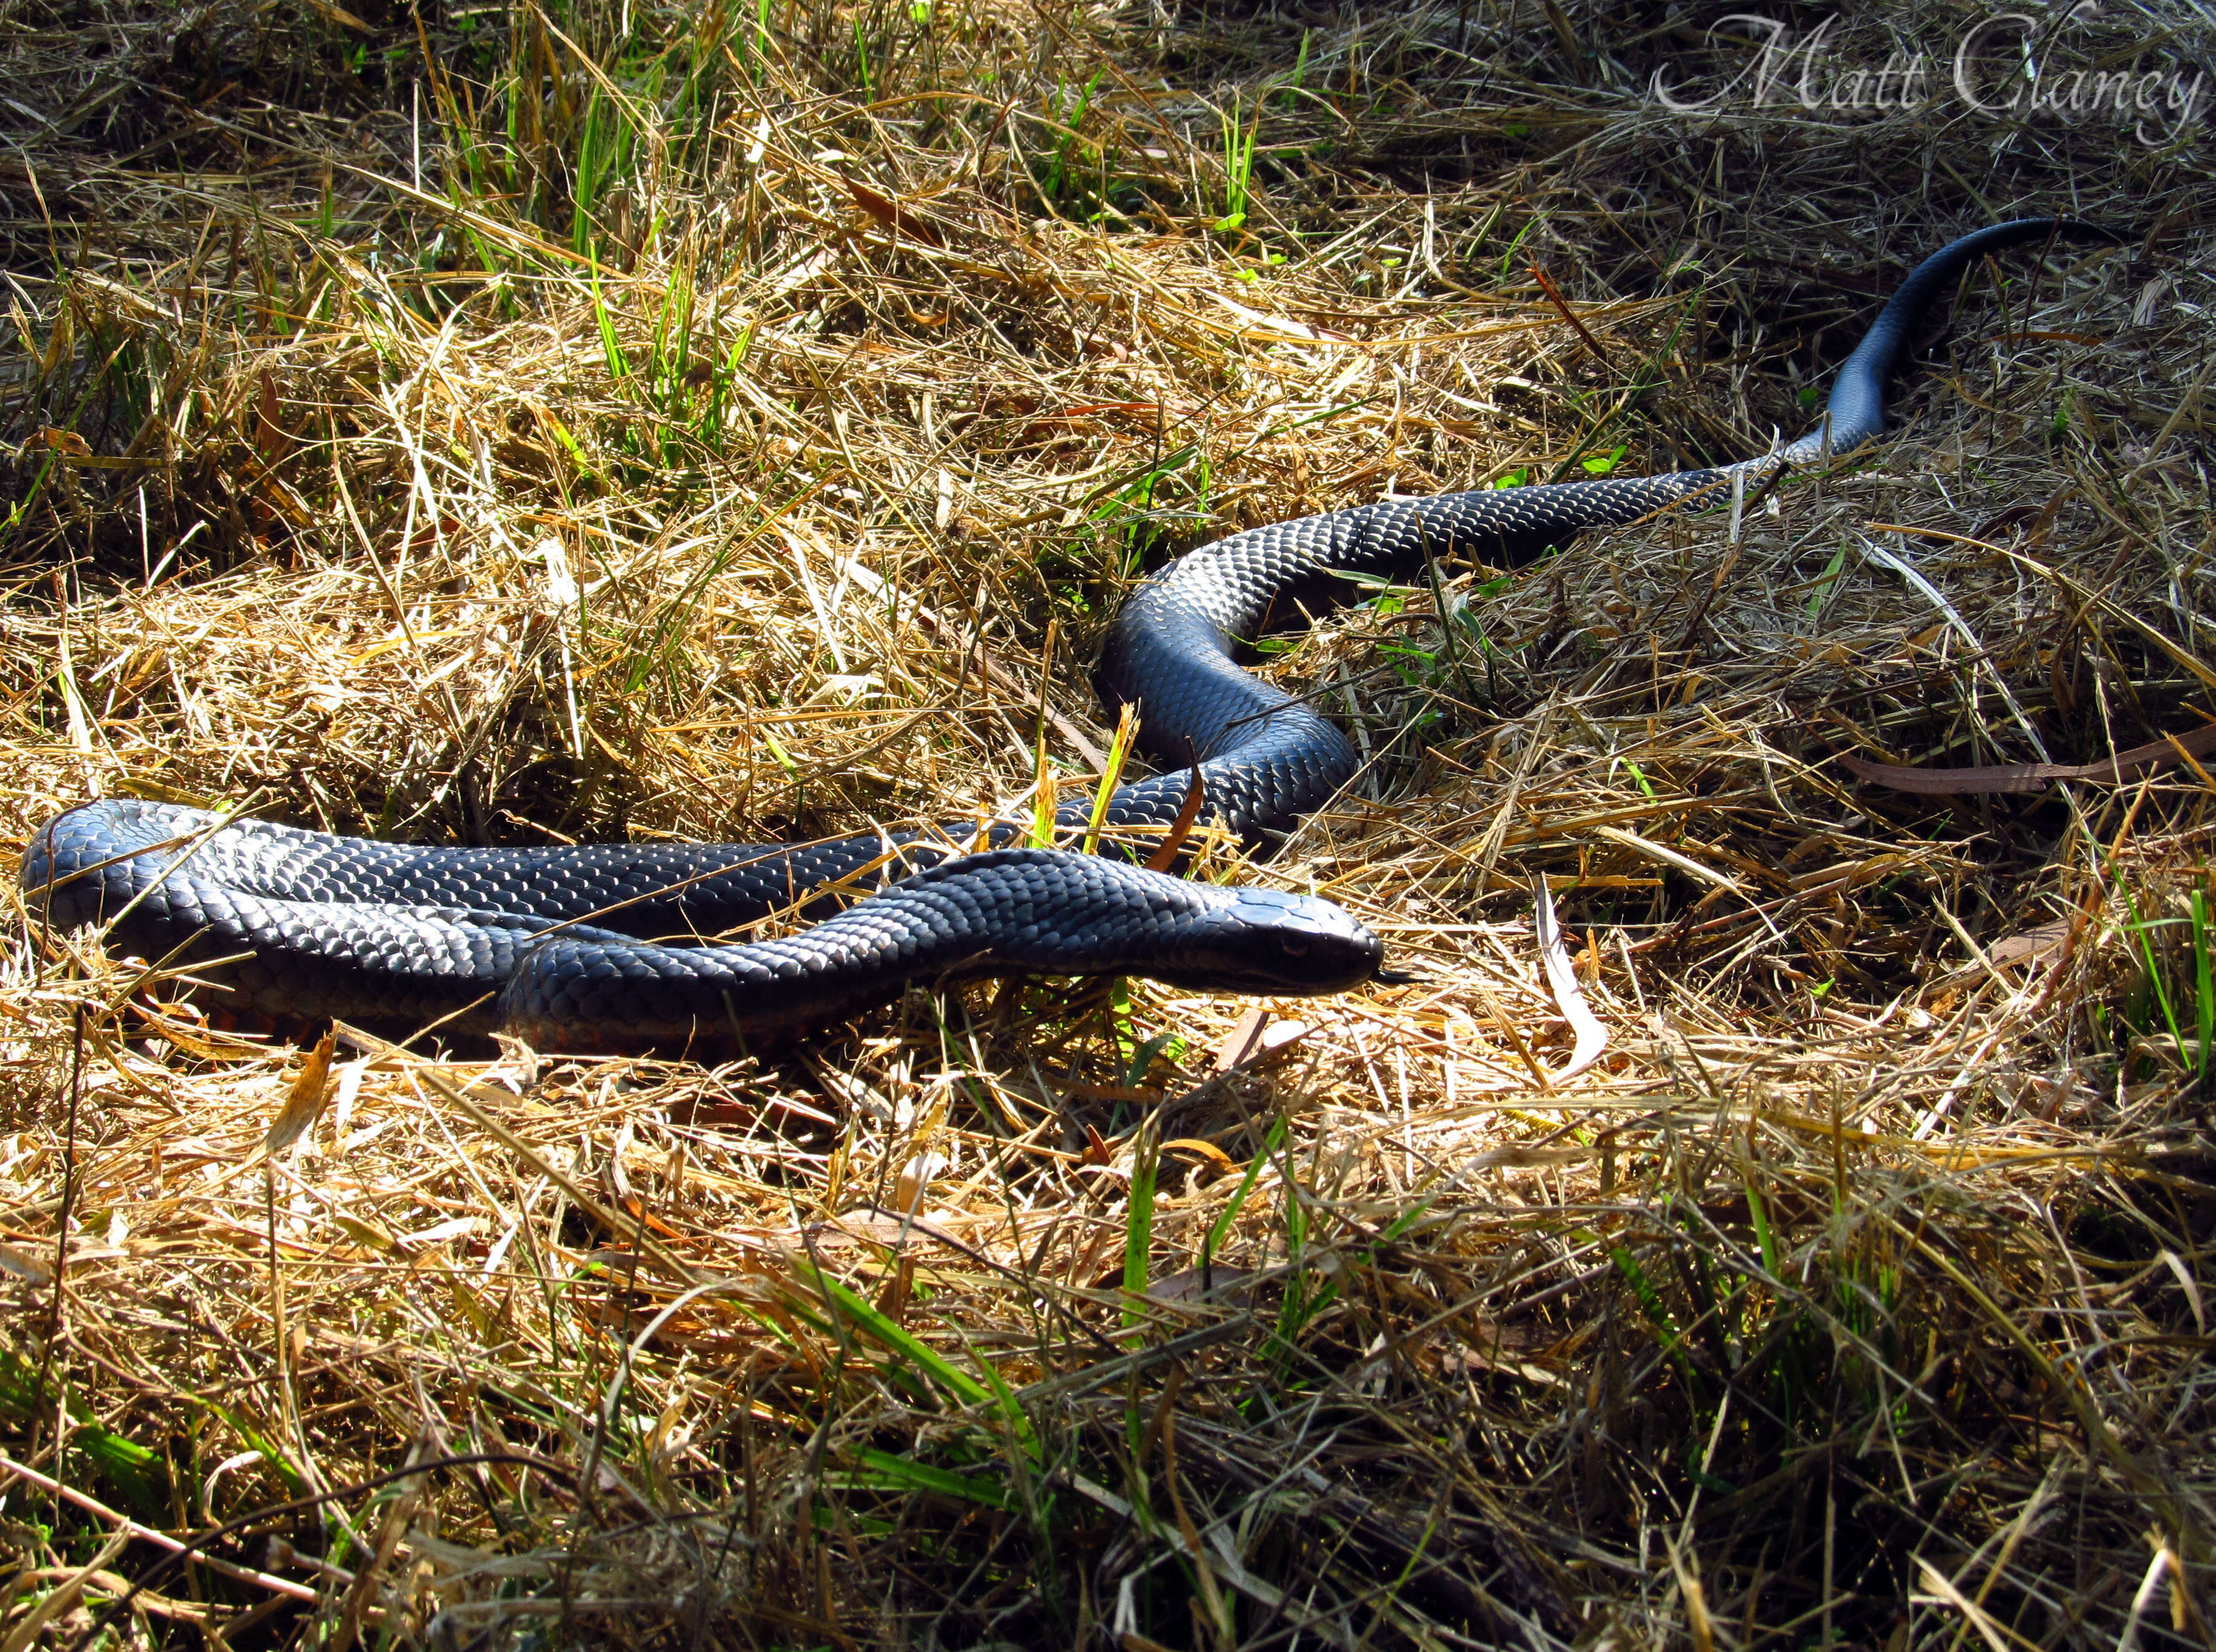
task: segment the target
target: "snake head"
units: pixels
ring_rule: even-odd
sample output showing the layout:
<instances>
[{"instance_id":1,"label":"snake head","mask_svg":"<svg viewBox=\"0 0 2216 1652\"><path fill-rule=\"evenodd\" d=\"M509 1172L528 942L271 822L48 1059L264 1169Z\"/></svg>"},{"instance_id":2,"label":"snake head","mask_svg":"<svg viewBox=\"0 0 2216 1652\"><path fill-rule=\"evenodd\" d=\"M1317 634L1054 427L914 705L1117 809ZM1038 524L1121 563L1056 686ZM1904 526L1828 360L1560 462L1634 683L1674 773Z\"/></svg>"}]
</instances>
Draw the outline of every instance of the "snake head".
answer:
<instances>
[{"instance_id":1,"label":"snake head","mask_svg":"<svg viewBox=\"0 0 2216 1652\"><path fill-rule=\"evenodd\" d=\"M1373 978L1383 960L1382 942L1365 926L1338 905L1318 897L1266 889L1226 890L1204 932L1168 967L1149 968L1143 972L1170 984L1197 989L1270 996L1320 996L1347 990Z\"/></svg>"}]
</instances>

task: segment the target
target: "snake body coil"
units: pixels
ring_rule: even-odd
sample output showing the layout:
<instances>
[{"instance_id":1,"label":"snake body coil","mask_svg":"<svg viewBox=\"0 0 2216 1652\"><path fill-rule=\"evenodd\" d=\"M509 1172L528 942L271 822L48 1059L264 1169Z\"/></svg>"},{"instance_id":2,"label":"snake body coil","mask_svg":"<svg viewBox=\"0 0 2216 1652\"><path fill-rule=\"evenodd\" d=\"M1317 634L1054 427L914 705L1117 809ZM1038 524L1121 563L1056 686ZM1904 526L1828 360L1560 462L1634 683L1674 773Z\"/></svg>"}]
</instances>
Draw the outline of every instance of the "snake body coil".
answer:
<instances>
[{"instance_id":1,"label":"snake body coil","mask_svg":"<svg viewBox=\"0 0 2216 1652\"><path fill-rule=\"evenodd\" d=\"M157 804L106 799L62 814L32 839L20 876L34 912L53 927L113 921L112 940L150 959L254 957L217 971L237 1006L288 1017L334 1015L412 1026L445 1019L454 1032L508 1031L544 1046L574 1050L717 1044L806 1028L894 996L907 980L983 974L1142 974L1191 988L1274 994L1327 994L1373 977L1382 958L1376 938L1333 904L1310 897L1192 885L1115 859L1001 848L957 858L945 844L976 836L972 822L927 834L865 835L805 846L594 846L527 849L427 848L317 834ZM1398 500L1251 529L1197 549L1141 584L1114 621L1095 680L1105 700L1141 707L1141 747L1161 763L1198 763L1209 811L1250 842L1288 831L1355 773L1357 752L1327 719L1239 667L1232 650L1287 599L1337 600L1351 575L1394 576L1433 557L1474 552L1506 558L1654 512L1855 447L1882 432L1884 388L1924 315L1973 260L1991 250L2051 237L2117 237L2073 220L2025 218L1955 240L1911 272L1840 371L1823 425L1784 449L1733 466ZM647 944L717 936L845 879L864 887L913 872L801 935L738 946ZM1191 771L1180 767L1119 787L1106 816L1115 828L1166 828L1187 797Z\"/></svg>"}]
</instances>

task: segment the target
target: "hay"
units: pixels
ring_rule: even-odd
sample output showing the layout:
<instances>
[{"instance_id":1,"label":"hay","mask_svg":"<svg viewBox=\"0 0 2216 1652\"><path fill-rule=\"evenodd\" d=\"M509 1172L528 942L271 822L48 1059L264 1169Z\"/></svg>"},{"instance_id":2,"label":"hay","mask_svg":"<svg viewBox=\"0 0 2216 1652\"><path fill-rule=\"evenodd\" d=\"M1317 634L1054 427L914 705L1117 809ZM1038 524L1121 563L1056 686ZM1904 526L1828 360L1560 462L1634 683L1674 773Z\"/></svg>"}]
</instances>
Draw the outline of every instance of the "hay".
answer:
<instances>
[{"instance_id":1,"label":"hay","mask_svg":"<svg viewBox=\"0 0 2216 1652\"><path fill-rule=\"evenodd\" d=\"M0 835L95 794L227 802L324 829L442 841L801 836L1086 788L1111 740L1080 667L1141 568L1231 527L1404 494L1745 454L1810 422L1803 403L1916 253L1989 216L2065 206L2145 233L2127 250L2025 250L1973 274L1886 449L1730 512L1653 522L1522 570L1451 569L1271 646L1263 668L1343 718L1369 759L1356 785L1267 863L1212 844L1206 874L1320 891L1363 915L1419 983L1249 1009L1152 985L926 992L766 1064L434 1060L346 1038L328 1057L212 1020L160 974L16 923L0 986L0 1219L8 1646L73 1643L139 1579L126 1618L181 1643L1185 1646L2127 1647L2210 1643L2207 1258L2209 777L2197 761L2026 798L1918 798L1861 786L1834 761L2091 761L2207 718L2208 145L2191 120L2145 144L2099 121L1657 106L1648 75L1713 86L1749 58L1686 20L1554 3L1284 13L950 5L529 10L70 7L52 0L6 24L9 533L0 571ZM2079 20L2068 52L2165 74L2207 60L2209 23L2182 3ZM1957 40L1978 14L1927 3L1833 31L1838 64ZM1542 877L1566 931L1550 971L1532 929ZM225 1526L200 1564L163 1569L160 1543ZM1608 1045L1574 1071L1579 1000Z\"/></svg>"}]
</instances>

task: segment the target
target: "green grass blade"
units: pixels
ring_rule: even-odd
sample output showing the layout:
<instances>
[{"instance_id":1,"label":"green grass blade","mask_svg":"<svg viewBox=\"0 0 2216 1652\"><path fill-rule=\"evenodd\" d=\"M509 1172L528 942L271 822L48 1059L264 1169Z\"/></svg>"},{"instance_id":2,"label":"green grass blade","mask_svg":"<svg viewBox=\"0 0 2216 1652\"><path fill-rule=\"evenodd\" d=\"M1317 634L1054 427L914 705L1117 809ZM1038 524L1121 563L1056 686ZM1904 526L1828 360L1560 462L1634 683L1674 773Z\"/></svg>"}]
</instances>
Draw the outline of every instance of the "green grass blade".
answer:
<instances>
[{"instance_id":1,"label":"green grass blade","mask_svg":"<svg viewBox=\"0 0 2216 1652\"><path fill-rule=\"evenodd\" d=\"M1826 565L1806 605L1806 615L1812 623L1817 620L1831 593L1845 564L1847 554L1846 543L1843 540Z\"/></svg>"},{"instance_id":2,"label":"green grass blade","mask_svg":"<svg viewBox=\"0 0 2216 1652\"><path fill-rule=\"evenodd\" d=\"M1777 1276L1778 1261L1775 1236L1768 1217L1765 1202L1756 1185L1751 1163L1743 1163L1743 1181L1750 1209L1751 1221L1755 1231L1764 1271L1774 1280Z\"/></svg>"},{"instance_id":3,"label":"green grass blade","mask_svg":"<svg viewBox=\"0 0 2216 1652\"><path fill-rule=\"evenodd\" d=\"M994 1396L983 1384L969 1376L849 1287L810 1266L804 1269L803 1277L835 1310L883 1347L904 1359L964 1404L992 1409Z\"/></svg>"},{"instance_id":4,"label":"green grass blade","mask_svg":"<svg viewBox=\"0 0 2216 1652\"><path fill-rule=\"evenodd\" d=\"M1127 1328L1142 1324L1147 1317L1143 1306L1148 1285L1154 1196L1159 1164L1159 1151L1152 1126L1142 1125L1137 1134L1129 1202L1123 1278L1125 1298L1123 1322Z\"/></svg>"},{"instance_id":5,"label":"green grass blade","mask_svg":"<svg viewBox=\"0 0 2216 1652\"><path fill-rule=\"evenodd\" d=\"M100 1424L89 1405L72 1392L61 1402L72 1422L68 1445L70 1453L80 1455L133 1512L143 1519L167 1523L169 1510L163 1490L167 1479L163 1459L152 1451ZM32 1364L12 1349L0 1349L0 1416L13 1428L27 1430L52 1424L55 1401ZM261 1450L266 1444L256 1436L248 1442Z\"/></svg>"},{"instance_id":6,"label":"green grass blade","mask_svg":"<svg viewBox=\"0 0 2216 1652\"><path fill-rule=\"evenodd\" d=\"M2194 1067L2197 1075L2205 1076L2208 1069L2212 1045L2216 1042L2216 981L2212 981L2212 960L2207 897L2203 891L2196 890L2191 893L2192 937L2196 994L2196 1028L2198 1045Z\"/></svg>"},{"instance_id":7,"label":"green grass blade","mask_svg":"<svg viewBox=\"0 0 2216 1652\"><path fill-rule=\"evenodd\" d=\"M1134 706L1127 701L1120 712L1119 721L1096 792L1081 849L1087 854L1096 853L1109 805L1136 738L1138 726Z\"/></svg>"},{"instance_id":8,"label":"green grass blade","mask_svg":"<svg viewBox=\"0 0 2216 1652\"><path fill-rule=\"evenodd\" d=\"M1697 1378L1684 1347L1684 1336L1660 1294L1629 1250L1620 1244L1610 1247L1610 1258L1633 1290L1659 1338L1664 1351L1672 1360L1690 1386L1696 1385Z\"/></svg>"},{"instance_id":9,"label":"green grass blade","mask_svg":"<svg viewBox=\"0 0 2216 1652\"><path fill-rule=\"evenodd\" d=\"M1030 1455L1036 1460L1040 1455L1038 1444L1027 1416L1015 1394L995 1368L965 1341L965 1347L986 1384L990 1388L996 1402L996 1410L1000 1418L1013 1425Z\"/></svg>"},{"instance_id":10,"label":"green grass blade","mask_svg":"<svg viewBox=\"0 0 2216 1652\"><path fill-rule=\"evenodd\" d=\"M868 1476L854 1476L856 1482L873 1489L920 1492L948 1496L1005 1511L1013 1507L1004 1489L986 1479L933 1466L865 1446L858 1454L871 1472Z\"/></svg>"},{"instance_id":11,"label":"green grass blade","mask_svg":"<svg viewBox=\"0 0 2216 1652\"><path fill-rule=\"evenodd\" d=\"M2142 918L2135 898L2127 888L2123 893L2131 922L2125 926L2142 964L2173 1045L2183 1057L2183 1042L2170 991L2152 946L2151 932L2157 925Z\"/></svg>"},{"instance_id":12,"label":"green grass blade","mask_svg":"<svg viewBox=\"0 0 2216 1652\"><path fill-rule=\"evenodd\" d=\"M613 325L612 315L603 298L597 271L593 275L591 285L594 313L604 352L604 358L611 378L620 384L628 377L629 365Z\"/></svg>"},{"instance_id":13,"label":"green grass blade","mask_svg":"<svg viewBox=\"0 0 2216 1652\"><path fill-rule=\"evenodd\" d=\"M1282 1115L1273 1122L1262 1150L1252 1157L1240 1185L1209 1231L1206 1244L1206 1254L1214 1254L1221 1247L1223 1238L1256 1184L1262 1168L1282 1146L1287 1133L1287 1122Z\"/></svg>"}]
</instances>

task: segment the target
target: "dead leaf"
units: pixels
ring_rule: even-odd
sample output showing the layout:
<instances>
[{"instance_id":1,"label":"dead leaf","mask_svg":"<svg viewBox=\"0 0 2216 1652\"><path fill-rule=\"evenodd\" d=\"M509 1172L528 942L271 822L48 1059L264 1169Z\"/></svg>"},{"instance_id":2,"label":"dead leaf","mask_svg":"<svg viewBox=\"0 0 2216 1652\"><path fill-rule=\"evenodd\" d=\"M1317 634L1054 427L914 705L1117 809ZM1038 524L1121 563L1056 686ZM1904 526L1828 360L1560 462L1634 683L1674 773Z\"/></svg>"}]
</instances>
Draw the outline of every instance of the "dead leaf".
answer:
<instances>
[{"instance_id":1,"label":"dead leaf","mask_svg":"<svg viewBox=\"0 0 2216 1652\"><path fill-rule=\"evenodd\" d=\"M1147 1297L1161 1302L1212 1301L1242 1308L1252 1304L1253 1270L1215 1264L1206 1270L1193 1267L1167 1275L1148 1285Z\"/></svg>"},{"instance_id":2,"label":"dead leaf","mask_svg":"<svg viewBox=\"0 0 2216 1652\"><path fill-rule=\"evenodd\" d=\"M1201 768L1197 765L1191 769L1186 797L1164 841L1145 864L1148 870L1165 872L1171 870L1198 817L1204 800L1205 788Z\"/></svg>"},{"instance_id":3,"label":"dead leaf","mask_svg":"<svg viewBox=\"0 0 2216 1652\"><path fill-rule=\"evenodd\" d=\"M2058 782L2088 781L2112 784L2216 753L2216 724L2210 725L2118 753L2112 760L2086 764L2023 763L1947 768L1874 763L1850 755L1840 755L1838 763L1866 783L1917 795L1991 795L2034 792Z\"/></svg>"},{"instance_id":4,"label":"dead leaf","mask_svg":"<svg viewBox=\"0 0 2216 1652\"><path fill-rule=\"evenodd\" d=\"M1162 1143L1160 1150L1164 1152L1179 1152L1198 1159L1209 1164L1221 1173L1228 1174L1236 1171L1238 1165L1220 1147L1202 1138L1180 1137Z\"/></svg>"},{"instance_id":5,"label":"dead leaf","mask_svg":"<svg viewBox=\"0 0 2216 1652\"><path fill-rule=\"evenodd\" d=\"M935 247L943 244L942 238L934 229L902 211L896 203L866 186L849 179L846 185L855 201L870 217L882 225L923 243Z\"/></svg>"},{"instance_id":6,"label":"dead leaf","mask_svg":"<svg viewBox=\"0 0 2216 1652\"><path fill-rule=\"evenodd\" d=\"M374 32L371 25L353 13L329 0L311 0L311 3L317 11L329 20L359 33L368 34Z\"/></svg>"},{"instance_id":7,"label":"dead leaf","mask_svg":"<svg viewBox=\"0 0 2216 1652\"><path fill-rule=\"evenodd\" d=\"M1266 1012L1258 1005L1244 1011L1227 1034L1215 1055L1215 1070L1220 1073L1231 1071L1248 1058L1255 1048L1265 1023Z\"/></svg>"},{"instance_id":8,"label":"dead leaf","mask_svg":"<svg viewBox=\"0 0 2216 1652\"><path fill-rule=\"evenodd\" d=\"M0 1243L0 1271L36 1285L47 1284L52 1278L52 1265L47 1261L10 1246Z\"/></svg>"},{"instance_id":9,"label":"dead leaf","mask_svg":"<svg viewBox=\"0 0 2216 1652\"><path fill-rule=\"evenodd\" d=\"M2059 920L2038 928L2003 938L1987 950L1988 959L1997 967L2020 963L2030 963L2061 946L2067 940L2072 925L2070 920Z\"/></svg>"},{"instance_id":10,"label":"dead leaf","mask_svg":"<svg viewBox=\"0 0 2216 1652\"><path fill-rule=\"evenodd\" d=\"M447 1241L479 1231L487 1224L480 1217L457 1217L418 1231L395 1236L393 1242L401 1248L419 1252Z\"/></svg>"},{"instance_id":11,"label":"dead leaf","mask_svg":"<svg viewBox=\"0 0 2216 1652\"><path fill-rule=\"evenodd\" d=\"M1606 1051L1608 1032L1587 1004L1566 947L1547 884L1542 878L1537 880L1535 930L1544 971L1558 1006L1575 1033L1574 1051L1567 1064L1548 1076L1557 1082L1589 1068Z\"/></svg>"},{"instance_id":12,"label":"dead leaf","mask_svg":"<svg viewBox=\"0 0 2216 1652\"><path fill-rule=\"evenodd\" d=\"M335 1033L329 1030L310 1051L290 1088L286 1099L262 1142L264 1154L273 1156L292 1145L319 1116L328 1094L329 1073L335 1046Z\"/></svg>"}]
</instances>

